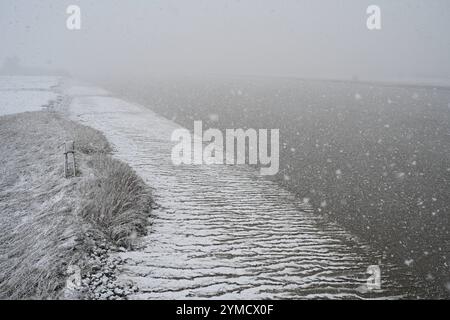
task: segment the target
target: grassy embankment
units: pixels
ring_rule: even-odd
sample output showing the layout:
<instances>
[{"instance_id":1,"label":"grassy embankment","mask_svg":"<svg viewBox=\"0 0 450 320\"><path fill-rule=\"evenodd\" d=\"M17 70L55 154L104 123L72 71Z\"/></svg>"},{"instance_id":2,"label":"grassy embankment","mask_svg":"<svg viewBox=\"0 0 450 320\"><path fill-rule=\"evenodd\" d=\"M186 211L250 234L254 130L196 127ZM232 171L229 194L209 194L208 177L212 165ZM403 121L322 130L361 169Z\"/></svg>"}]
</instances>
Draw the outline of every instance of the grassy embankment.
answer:
<instances>
[{"instance_id":1,"label":"grassy embankment","mask_svg":"<svg viewBox=\"0 0 450 320\"><path fill-rule=\"evenodd\" d=\"M94 234L96 239L105 240L114 245L130 246L134 237L145 232L152 200L150 190L128 165L110 157L111 148L105 138L100 132L65 119L56 113L48 111L40 111L0 117L0 219L0 299L50 299L61 298L66 281L68 265L76 265L81 267L82 272L89 272L89 266L86 262L87 253L95 243L87 234ZM63 172L63 150L57 146L68 140L75 140L77 152L77 177L65 180Z\"/></svg>"}]
</instances>

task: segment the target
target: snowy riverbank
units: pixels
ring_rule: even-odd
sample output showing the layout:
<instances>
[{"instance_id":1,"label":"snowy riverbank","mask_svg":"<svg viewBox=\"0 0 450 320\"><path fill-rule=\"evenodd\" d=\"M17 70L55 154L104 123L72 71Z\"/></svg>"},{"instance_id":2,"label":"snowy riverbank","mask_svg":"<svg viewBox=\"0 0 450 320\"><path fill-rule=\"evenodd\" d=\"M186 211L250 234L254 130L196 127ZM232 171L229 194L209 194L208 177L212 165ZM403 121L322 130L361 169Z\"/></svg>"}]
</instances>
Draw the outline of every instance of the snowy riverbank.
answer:
<instances>
[{"instance_id":1,"label":"snowy riverbank","mask_svg":"<svg viewBox=\"0 0 450 320\"><path fill-rule=\"evenodd\" d=\"M418 283L411 281L407 272L390 264L382 255L332 223L313 213L308 205L274 183L262 178L255 170L245 166L208 165L202 166L174 166L171 161L171 133L180 126L156 114L147 108L116 98L105 92L97 93L90 88L72 87L69 92L74 96L70 109L70 118L101 131L114 146L116 157L128 163L153 188L156 202L161 206L154 211L153 224L148 235L142 239L140 250L117 254L126 261L121 270L119 280L136 285L140 289L130 297L140 299L185 298L355 298L414 296L420 292ZM383 274L383 288L378 292L367 292L364 288L368 265L379 264Z\"/></svg>"},{"instance_id":2,"label":"snowy riverbank","mask_svg":"<svg viewBox=\"0 0 450 320\"><path fill-rule=\"evenodd\" d=\"M44 94L27 107L35 111L50 92L57 92L56 102L66 101L63 107L58 104L58 112L78 123L86 125L102 132L114 149L114 157L129 164L146 184L151 187L158 206L153 212L148 235L140 238L132 251L121 250L117 252L104 245L93 251L92 259L98 262L93 273L84 278L83 284L89 288L93 298L103 299L116 297L114 289L119 288L117 295L123 298L141 299L224 298L248 299L313 298L392 298L421 296L420 285L404 268L393 265L382 253L375 250L337 225L314 213L309 205L275 183L261 177L257 171L247 166L207 165L192 165L174 166L171 160L171 150L174 143L170 139L172 132L181 126L154 113L148 108L113 97L107 91L66 81L64 86L43 88L32 85L33 92ZM382 274L382 288L376 291L368 291L366 285L369 275L366 270L372 265L380 266ZM52 203L45 200L48 191L42 191L43 203ZM19 85L26 93L31 86ZM49 102L46 107L55 108L55 102ZM28 127L24 126L19 131L28 132ZM20 90L15 90L15 94L20 97ZM42 132L53 137L58 135ZM41 150L38 143L35 150Z\"/></svg>"},{"instance_id":3,"label":"snowy riverbank","mask_svg":"<svg viewBox=\"0 0 450 320\"><path fill-rule=\"evenodd\" d=\"M74 298L123 299L135 289L131 286L116 284L115 270L123 261L119 258L110 258L109 252L126 249L120 246L128 247L136 236L145 232L152 200L145 186L128 166L109 156L110 148L107 141L99 132L66 119L60 115L70 101L70 96L61 93L58 79L46 82L40 77L14 77L9 80L1 78L0 101L7 101L6 107L0 109L0 156L2 165L0 179L0 299L43 299ZM64 178L61 142L76 140L76 177ZM28 99L31 91L35 99Z\"/></svg>"}]
</instances>

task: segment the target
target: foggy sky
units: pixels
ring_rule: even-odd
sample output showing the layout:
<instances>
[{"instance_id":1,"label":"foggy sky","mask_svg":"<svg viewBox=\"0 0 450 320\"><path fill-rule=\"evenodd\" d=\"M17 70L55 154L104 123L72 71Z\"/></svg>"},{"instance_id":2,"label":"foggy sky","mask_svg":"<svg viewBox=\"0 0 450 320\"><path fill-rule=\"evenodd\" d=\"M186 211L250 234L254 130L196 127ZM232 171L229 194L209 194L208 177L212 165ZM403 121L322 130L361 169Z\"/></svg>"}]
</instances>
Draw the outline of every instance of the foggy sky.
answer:
<instances>
[{"instance_id":1,"label":"foggy sky","mask_svg":"<svg viewBox=\"0 0 450 320\"><path fill-rule=\"evenodd\" d=\"M364 79L410 77L429 78L450 78L450 0L304 0L240 0L188 0L168 1L146 0L83 0L79 1L23 0L0 0L0 63L5 57L17 55L24 65L63 68L75 75L153 73L192 73L347 78L356 75ZM371 4L380 5L382 12L382 31L369 31L366 27L366 7ZM81 31L69 31L66 27L66 7L74 3L81 7L82 27Z\"/></svg>"}]
</instances>

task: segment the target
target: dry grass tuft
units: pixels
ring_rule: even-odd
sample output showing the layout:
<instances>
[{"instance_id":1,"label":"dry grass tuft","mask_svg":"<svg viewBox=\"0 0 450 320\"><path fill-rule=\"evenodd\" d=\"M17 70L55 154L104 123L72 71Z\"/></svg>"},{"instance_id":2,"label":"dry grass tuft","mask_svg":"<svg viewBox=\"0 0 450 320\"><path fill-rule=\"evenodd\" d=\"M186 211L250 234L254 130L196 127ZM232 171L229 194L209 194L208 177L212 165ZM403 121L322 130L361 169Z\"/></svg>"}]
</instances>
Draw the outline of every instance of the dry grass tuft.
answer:
<instances>
[{"instance_id":1,"label":"dry grass tuft","mask_svg":"<svg viewBox=\"0 0 450 320\"><path fill-rule=\"evenodd\" d=\"M9 299L59 299L61 291L65 285L67 267L72 264L78 264L82 259L83 250L81 250L82 244L81 234L77 225L78 221L70 212L57 216L60 212L55 211L47 214L39 214L34 218L17 226L12 233L5 234L0 237L2 244L9 244L1 247L8 250L4 253L8 259L1 259L0 284L1 297Z\"/></svg>"},{"instance_id":2,"label":"dry grass tuft","mask_svg":"<svg viewBox=\"0 0 450 320\"><path fill-rule=\"evenodd\" d=\"M112 151L110 146L107 141L102 134L95 130L89 127L77 125L75 125L71 133L76 144L75 146L78 152L81 152L85 154L108 153Z\"/></svg>"},{"instance_id":3,"label":"dry grass tuft","mask_svg":"<svg viewBox=\"0 0 450 320\"><path fill-rule=\"evenodd\" d=\"M97 229L109 240L116 244L129 247L133 239L137 236L145 233L152 202L150 190L128 165L112 158L107 155L101 154L93 157L90 162L94 171L94 178L89 180L82 186L81 191L82 205L80 211L80 216L90 222Z\"/></svg>"}]
</instances>

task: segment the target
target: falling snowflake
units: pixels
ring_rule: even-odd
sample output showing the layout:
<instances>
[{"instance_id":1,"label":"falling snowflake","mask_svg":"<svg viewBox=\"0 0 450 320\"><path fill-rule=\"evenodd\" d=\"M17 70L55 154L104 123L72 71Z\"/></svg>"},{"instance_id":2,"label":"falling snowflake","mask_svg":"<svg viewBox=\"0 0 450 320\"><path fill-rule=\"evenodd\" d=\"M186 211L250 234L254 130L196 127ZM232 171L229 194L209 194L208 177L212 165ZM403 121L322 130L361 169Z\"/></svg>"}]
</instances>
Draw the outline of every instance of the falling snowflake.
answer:
<instances>
[{"instance_id":1,"label":"falling snowflake","mask_svg":"<svg viewBox=\"0 0 450 320\"><path fill-rule=\"evenodd\" d=\"M396 178L400 179L404 178L405 174L404 172L397 172L396 174Z\"/></svg>"},{"instance_id":2,"label":"falling snowflake","mask_svg":"<svg viewBox=\"0 0 450 320\"><path fill-rule=\"evenodd\" d=\"M405 265L409 267L410 266L411 266L414 261L413 259L408 259L404 261Z\"/></svg>"}]
</instances>

